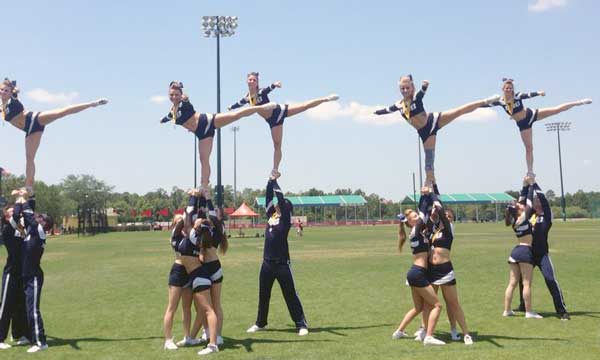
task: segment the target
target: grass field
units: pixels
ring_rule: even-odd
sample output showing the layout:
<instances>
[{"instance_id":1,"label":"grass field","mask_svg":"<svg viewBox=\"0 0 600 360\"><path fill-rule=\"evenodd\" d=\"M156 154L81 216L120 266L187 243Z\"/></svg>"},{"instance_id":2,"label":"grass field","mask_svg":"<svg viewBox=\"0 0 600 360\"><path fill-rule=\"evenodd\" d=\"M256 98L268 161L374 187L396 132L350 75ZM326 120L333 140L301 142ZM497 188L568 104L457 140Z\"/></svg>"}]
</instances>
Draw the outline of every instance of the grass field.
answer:
<instances>
[{"instance_id":1,"label":"grass field","mask_svg":"<svg viewBox=\"0 0 600 360\"><path fill-rule=\"evenodd\" d=\"M503 292L508 279L507 258L516 241L512 232L498 224L457 224L453 256L460 298L475 341L471 348L458 341L439 348L424 347L411 339L391 340L391 335L404 314L412 305L409 288L404 285L405 275L412 261L408 247L401 255L396 250L396 228L391 226L322 228L307 228L302 239L291 236L290 247L296 284L312 331L304 339L297 336L277 284L273 290L268 331L252 334L244 333L257 317L258 275L262 257L262 238L232 239L229 253L221 259L225 273L223 292L225 319L224 332L225 344L214 358L225 359L422 359L446 357L452 359L600 359L600 290L597 283L600 270L600 222L557 222L551 232L551 254L572 320L564 323L555 317L552 302L539 271L534 272L533 307L547 317L541 320L526 320L522 317L506 318L501 317ZM199 348L182 348L173 352L163 351L162 320L167 298L167 277L173 259L166 232L142 232L138 233L114 233L92 237L65 236L49 239L42 264L46 276L42 298L42 309L50 346L48 351L33 355L25 354L26 347L15 347L0 352L1 359L34 357L52 359L174 359L195 357ZM436 334L449 342L449 327L444 313ZM178 340L182 334L179 318L173 330ZM7 253L3 247L0 251L0 261L4 262ZM412 333L418 324L414 323L407 329Z\"/></svg>"}]
</instances>

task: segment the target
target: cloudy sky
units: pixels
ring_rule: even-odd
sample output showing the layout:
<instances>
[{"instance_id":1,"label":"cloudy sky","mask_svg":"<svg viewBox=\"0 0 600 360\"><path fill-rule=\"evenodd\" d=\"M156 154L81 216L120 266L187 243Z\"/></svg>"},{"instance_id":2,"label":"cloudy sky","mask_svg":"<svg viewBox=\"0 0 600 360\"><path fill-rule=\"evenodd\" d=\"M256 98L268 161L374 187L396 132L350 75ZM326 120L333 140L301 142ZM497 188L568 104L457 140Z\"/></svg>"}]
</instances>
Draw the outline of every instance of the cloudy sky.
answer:
<instances>
[{"instance_id":1,"label":"cloudy sky","mask_svg":"<svg viewBox=\"0 0 600 360\"><path fill-rule=\"evenodd\" d=\"M245 75L250 71L260 71L263 86L280 79L284 86L271 94L272 101L294 103L334 92L340 94L341 100L285 120L281 185L287 190L359 188L397 201L412 190L412 172L418 172L417 133L397 114L378 117L370 115L375 108L393 103L400 97L396 82L401 74L411 73L419 84L424 78L432 82L424 102L427 111L441 111L500 92L502 76L514 77L517 91L546 90L547 96L525 101L528 107L543 108L590 96L598 101L545 121L572 121L572 130L562 136L565 190L600 190L600 161L597 145L600 128L600 94L598 2L590 0L423 1L415 2L342 0L322 1L135 1L12 1L2 5L4 35L1 68L3 75L18 80L22 100L28 110L41 111L107 96L111 104L60 120L47 127L38 156L38 179L57 184L68 174L92 174L123 191L145 192L161 187L193 185L193 136L182 128L158 123L168 110L167 85L172 79L182 80L197 111L216 112L216 40L202 37L200 22L202 15L238 15L240 24L235 35L221 41L222 108L236 101L246 92ZM517 188L526 170L523 148L516 125L499 108L480 110L455 122L437 134L436 173L443 192L493 192ZM272 145L268 126L258 115L238 121L238 187L263 187L272 165ZM543 187L558 190L559 182L556 133L547 133L542 123L534 124L535 170ZM0 125L1 165L18 174L25 172L24 134L8 124ZM223 128L223 183L233 184L233 132ZM216 183L216 154L214 150L212 183Z\"/></svg>"}]
</instances>

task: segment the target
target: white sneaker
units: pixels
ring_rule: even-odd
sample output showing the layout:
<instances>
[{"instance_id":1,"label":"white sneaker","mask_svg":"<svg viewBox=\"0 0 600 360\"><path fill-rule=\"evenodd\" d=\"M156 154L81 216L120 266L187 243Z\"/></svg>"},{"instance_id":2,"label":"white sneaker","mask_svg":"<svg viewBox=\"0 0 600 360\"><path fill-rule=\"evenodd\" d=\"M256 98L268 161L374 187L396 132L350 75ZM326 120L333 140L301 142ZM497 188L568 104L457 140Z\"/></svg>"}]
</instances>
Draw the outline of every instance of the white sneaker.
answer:
<instances>
[{"instance_id":1,"label":"white sneaker","mask_svg":"<svg viewBox=\"0 0 600 360\"><path fill-rule=\"evenodd\" d=\"M35 353L41 351L43 351L48 349L48 345L46 344L44 344L40 346L36 345L34 345L27 350L27 353Z\"/></svg>"},{"instance_id":2,"label":"white sneaker","mask_svg":"<svg viewBox=\"0 0 600 360\"><path fill-rule=\"evenodd\" d=\"M255 324L246 330L247 333L253 333L264 330L266 328L264 327L260 327Z\"/></svg>"},{"instance_id":3,"label":"white sneaker","mask_svg":"<svg viewBox=\"0 0 600 360\"><path fill-rule=\"evenodd\" d=\"M416 336L415 336L414 340L417 341L423 342L426 336L426 331L423 327L422 331L420 331L416 332Z\"/></svg>"},{"instance_id":4,"label":"white sneaker","mask_svg":"<svg viewBox=\"0 0 600 360\"><path fill-rule=\"evenodd\" d=\"M173 339L169 339L165 341L164 346L163 348L166 350L177 350L178 348L178 346L174 343Z\"/></svg>"},{"instance_id":5,"label":"white sneaker","mask_svg":"<svg viewBox=\"0 0 600 360\"><path fill-rule=\"evenodd\" d=\"M29 345L30 343L30 341L24 336L23 336L16 341L16 345L20 346L23 345Z\"/></svg>"},{"instance_id":6,"label":"white sneaker","mask_svg":"<svg viewBox=\"0 0 600 360\"><path fill-rule=\"evenodd\" d=\"M515 313L511 310L507 311L503 311L503 312L502 316L507 317L511 316L515 316Z\"/></svg>"},{"instance_id":7,"label":"white sneaker","mask_svg":"<svg viewBox=\"0 0 600 360\"><path fill-rule=\"evenodd\" d=\"M409 337L409 335L403 331L397 329L392 335L392 339L396 339L395 340L407 337Z\"/></svg>"},{"instance_id":8,"label":"white sneaker","mask_svg":"<svg viewBox=\"0 0 600 360\"><path fill-rule=\"evenodd\" d=\"M309 334L309 330L307 328L303 327L299 329L298 334L300 336L305 336Z\"/></svg>"},{"instance_id":9,"label":"white sneaker","mask_svg":"<svg viewBox=\"0 0 600 360\"><path fill-rule=\"evenodd\" d=\"M473 344L473 340L471 336L469 334L465 334L467 335L464 335L464 344L467 345L471 345Z\"/></svg>"},{"instance_id":10,"label":"white sneaker","mask_svg":"<svg viewBox=\"0 0 600 360\"><path fill-rule=\"evenodd\" d=\"M484 99L485 104L488 105L493 103L499 100L500 100L501 96L497 94L496 94Z\"/></svg>"},{"instance_id":11,"label":"white sneaker","mask_svg":"<svg viewBox=\"0 0 600 360\"><path fill-rule=\"evenodd\" d=\"M446 343L440 340L435 338L432 336L426 336L424 340L423 341L424 346L437 345L445 345Z\"/></svg>"},{"instance_id":12,"label":"white sneaker","mask_svg":"<svg viewBox=\"0 0 600 360\"><path fill-rule=\"evenodd\" d=\"M542 319L544 317L539 314L534 312L526 312L525 317L526 318Z\"/></svg>"},{"instance_id":13,"label":"white sneaker","mask_svg":"<svg viewBox=\"0 0 600 360\"><path fill-rule=\"evenodd\" d=\"M337 101L339 99L339 95L337 94L331 94L326 97L327 101Z\"/></svg>"},{"instance_id":14,"label":"white sneaker","mask_svg":"<svg viewBox=\"0 0 600 360\"><path fill-rule=\"evenodd\" d=\"M455 329L451 329L451 338L453 341L457 341L461 340L461 336L457 330Z\"/></svg>"},{"instance_id":15,"label":"white sneaker","mask_svg":"<svg viewBox=\"0 0 600 360\"><path fill-rule=\"evenodd\" d=\"M213 353L217 353L219 350L217 345L208 344L206 348L203 349L198 352L198 355L208 355Z\"/></svg>"},{"instance_id":16,"label":"white sneaker","mask_svg":"<svg viewBox=\"0 0 600 360\"><path fill-rule=\"evenodd\" d=\"M579 103L582 105L586 104L590 104L592 103L592 99L591 98L587 98L585 99L579 100Z\"/></svg>"},{"instance_id":17,"label":"white sneaker","mask_svg":"<svg viewBox=\"0 0 600 360\"><path fill-rule=\"evenodd\" d=\"M108 99L104 98L101 98L96 101L94 106L104 105L108 103Z\"/></svg>"},{"instance_id":18,"label":"white sneaker","mask_svg":"<svg viewBox=\"0 0 600 360\"><path fill-rule=\"evenodd\" d=\"M418 336L422 336L424 339L424 335L422 334L425 334L425 328L421 326L420 326L417 331L414 332L413 336L417 337Z\"/></svg>"},{"instance_id":19,"label":"white sneaker","mask_svg":"<svg viewBox=\"0 0 600 360\"><path fill-rule=\"evenodd\" d=\"M4 342L0 342L0 350L3 350L8 349L12 347L10 344Z\"/></svg>"},{"instance_id":20,"label":"white sneaker","mask_svg":"<svg viewBox=\"0 0 600 360\"><path fill-rule=\"evenodd\" d=\"M206 330L203 329L202 332L201 339L200 337L201 342L208 342L209 340L209 336Z\"/></svg>"},{"instance_id":21,"label":"white sneaker","mask_svg":"<svg viewBox=\"0 0 600 360\"><path fill-rule=\"evenodd\" d=\"M184 338L176 343L176 346L179 347L192 346L200 344L202 341L201 339L197 339L185 336Z\"/></svg>"},{"instance_id":22,"label":"white sneaker","mask_svg":"<svg viewBox=\"0 0 600 360\"><path fill-rule=\"evenodd\" d=\"M224 341L222 336L217 336L217 345L219 346L224 344Z\"/></svg>"}]
</instances>

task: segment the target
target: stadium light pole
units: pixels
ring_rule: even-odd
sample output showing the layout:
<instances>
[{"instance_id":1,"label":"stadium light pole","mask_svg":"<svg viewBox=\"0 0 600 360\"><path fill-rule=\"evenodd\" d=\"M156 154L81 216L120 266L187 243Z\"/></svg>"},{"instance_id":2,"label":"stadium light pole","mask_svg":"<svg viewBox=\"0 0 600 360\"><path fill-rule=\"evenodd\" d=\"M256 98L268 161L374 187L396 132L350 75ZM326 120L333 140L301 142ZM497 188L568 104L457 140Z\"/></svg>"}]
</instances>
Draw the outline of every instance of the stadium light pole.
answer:
<instances>
[{"instance_id":1,"label":"stadium light pole","mask_svg":"<svg viewBox=\"0 0 600 360\"><path fill-rule=\"evenodd\" d=\"M412 172L413 186L413 200L414 198L415 211L417 211L417 207L416 192L416 185L415 176L415 172Z\"/></svg>"},{"instance_id":2,"label":"stadium light pole","mask_svg":"<svg viewBox=\"0 0 600 360\"><path fill-rule=\"evenodd\" d=\"M220 41L221 37L228 37L234 35L236 29L238 25L238 16L202 16L202 26L205 37L212 37L216 38L217 52L217 113L220 113ZM216 184L217 205L219 208L223 208L223 189L221 175L221 129L217 127L217 186Z\"/></svg>"},{"instance_id":3,"label":"stadium light pole","mask_svg":"<svg viewBox=\"0 0 600 360\"><path fill-rule=\"evenodd\" d=\"M237 148L236 143L236 135L238 131L239 133L239 126L233 126L231 129L234 135L234 187L233 200L234 208L238 207L237 206L236 200L237 192L237 176L236 169L237 161L236 157L237 157L236 152Z\"/></svg>"},{"instance_id":4,"label":"stadium light pole","mask_svg":"<svg viewBox=\"0 0 600 360\"><path fill-rule=\"evenodd\" d=\"M571 123L569 122L555 122L553 123L546 123L545 125L548 132L556 131L557 133L558 152L559 164L560 177L561 187L561 204L563 220L566 222L566 205L565 201L563 181L562 162L561 150L560 133L562 131L569 131Z\"/></svg>"}]
</instances>

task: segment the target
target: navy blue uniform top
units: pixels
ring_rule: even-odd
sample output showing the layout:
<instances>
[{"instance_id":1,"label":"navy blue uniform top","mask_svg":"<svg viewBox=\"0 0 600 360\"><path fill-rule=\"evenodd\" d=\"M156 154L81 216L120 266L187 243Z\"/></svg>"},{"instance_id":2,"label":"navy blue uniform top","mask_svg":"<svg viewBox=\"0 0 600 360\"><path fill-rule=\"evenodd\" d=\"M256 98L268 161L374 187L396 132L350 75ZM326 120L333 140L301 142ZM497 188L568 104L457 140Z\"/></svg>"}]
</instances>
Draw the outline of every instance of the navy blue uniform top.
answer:
<instances>
[{"instance_id":1,"label":"navy blue uniform top","mask_svg":"<svg viewBox=\"0 0 600 360\"><path fill-rule=\"evenodd\" d=\"M265 88L260 88L257 92L256 98L252 99L249 93L245 96L236 103L228 107L228 110L232 110L243 106L249 103L252 105L263 105L269 103L270 101L267 95L269 93L277 87L273 84Z\"/></svg>"},{"instance_id":2,"label":"navy blue uniform top","mask_svg":"<svg viewBox=\"0 0 600 360\"><path fill-rule=\"evenodd\" d=\"M533 92L525 93L517 92L514 96L513 102L507 102L502 98L496 101L489 104L483 105L480 107L487 107L502 106L506 113L510 116L516 113L518 113L524 110L524 106L521 100L531 98L539 95L539 92Z\"/></svg>"},{"instance_id":3,"label":"navy blue uniform top","mask_svg":"<svg viewBox=\"0 0 600 360\"><path fill-rule=\"evenodd\" d=\"M2 229L2 236L7 252L6 264L4 268L4 272L17 273L20 277L22 258L22 245L23 239L21 234L18 230L14 219L13 217L9 223L5 223Z\"/></svg>"},{"instance_id":4,"label":"navy blue uniform top","mask_svg":"<svg viewBox=\"0 0 600 360\"><path fill-rule=\"evenodd\" d=\"M435 228L432 237L432 246L434 247L445 248L451 250L453 239L453 235L452 226L447 217L443 206L439 213L439 219L444 228L439 227Z\"/></svg>"},{"instance_id":5,"label":"navy blue uniform top","mask_svg":"<svg viewBox=\"0 0 600 360\"><path fill-rule=\"evenodd\" d=\"M171 237L171 246L175 253L179 255L179 246L181 242L184 238L184 236L182 232L180 232L176 234L175 231L177 229L173 229Z\"/></svg>"},{"instance_id":6,"label":"navy blue uniform top","mask_svg":"<svg viewBox=\"0 0 600 360\"><path fill-rule=\"evenodd\" d=\"M177 111L171 110L166 116L161 119L161 123L165 123L174 120L177 125L182 125L190 119L196 112L192 104L188 101L181 101L178 106Z\"/></svg>"},{"instance_id":7,"label":"navy blue uniform top","mask_svg":"<svg viewBox=\"0 0 600 360\"><path fill-rule=\"evenodd\" d=\"M533 236L532 249L535 256L541 256L547 254L549 250L548 241L548 234L552 225L552 212L549 203L539 185L536 183L533 185L535 193L541 204L543 213L536 216L536 220L533 229Z\"/></svg>"},{"instance_id":8,"label":"navy blue uniform top","mask_svg":"<svg viewBox=\"0 0 600 360\"><path fill-rule=\"evenodd\" d=\"M46 242L46 235L44 230L40 224L36 221L34 212L35 206L35 200L31 198L28 202L21 204L19 203L15 204L14 209L13 220L18 221L22 216L24 220L25 230L25 237L23 243L23 260L22 275L25 277L33 276L37 275L40 268L41 258L43 254Z\"/></svg>"},{"instance_id":9,"label":"navy blue uniform top","mask_svg":"<svg viewBox=\"0 0 600 360\"><path fill-rule=\"evenodd\" d=\"M429 251L429 244L428 237L423 234L424 230L426 230L427 223L429 219L433 203L437 197L435 194L427 194L421 196L419 202L419 217L416 225L412 227L409 239L413 255Z\"/></svg>"},{"instance_id":10,"label":"navy blue uniform top","mask_svg":"<svg viewBox=\"0 0 600 360\"><path fill-rule=\"evenodd\" d=\"M265 230L265 239L263 255L263 259L269 261L274 261L284 263L290 261L288 241L288 234L292 225L291 220L292 213L288 209L284 209L284 198L283 193L276 180L269 180L266 189L266 212L268 220L267 226ZM274 194L277 198L281 214L277 217L275 206L273 202Z\"/></svg>"},{"instance_id":11,"label":"navy blue uniform top","mask_svg":"<svg viewBox=\"0 0 600 360\"><path fill-rule=\"evenodd\" d=\"M24 107L20 101L16 97L11 97L6 105L2 104L0 108L0 112L2 112L3 119L9 122L13 120L16 116L20 114L24 111Z\"/></svg>"},{"instance_id":12,"label":"navy blue uniform top","mask_svg":"<svg viewBox=\"0 0 600 360\"><path fill-rule=\"evenodd\" d=\"M527 235L532 235L533 229L530 219L532 214L533 204L533 198L534 190L532 185L528 185L523 187L521 194L519 198L519 202L525 205L525 214L520 222L517 221L513 226L517 239Z\"/></svg>"},{"instance_id":13,"label":"navy blue uniform top","mask_svg":"<svg viewBox=\"0 0 600 360\"><path fill-rule=\"evenodd\" d=\"M401 106L399 108L395 103L389 107L375 111L375 114L382 115L392 113L396 111L400 111L402 116L407 120L410 121L411 118L425 111L422 99L426 93L427 87L426 85L423 85L412 100L409 108L407 108L403 100L400 101Z\"/></svg>"}]
</instances>

